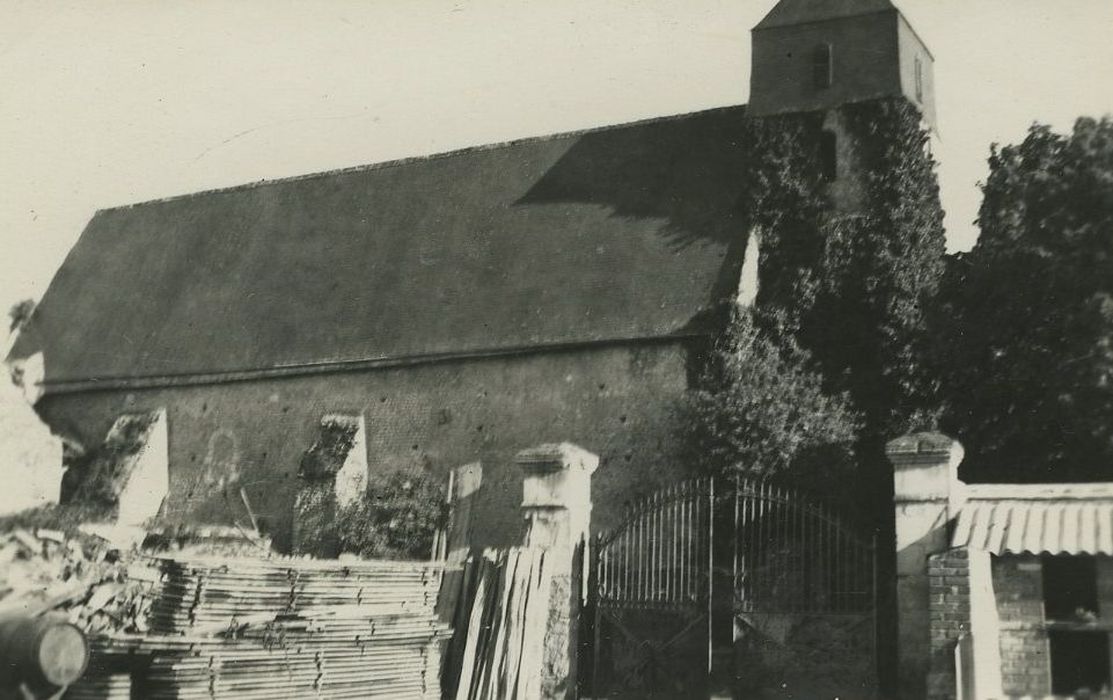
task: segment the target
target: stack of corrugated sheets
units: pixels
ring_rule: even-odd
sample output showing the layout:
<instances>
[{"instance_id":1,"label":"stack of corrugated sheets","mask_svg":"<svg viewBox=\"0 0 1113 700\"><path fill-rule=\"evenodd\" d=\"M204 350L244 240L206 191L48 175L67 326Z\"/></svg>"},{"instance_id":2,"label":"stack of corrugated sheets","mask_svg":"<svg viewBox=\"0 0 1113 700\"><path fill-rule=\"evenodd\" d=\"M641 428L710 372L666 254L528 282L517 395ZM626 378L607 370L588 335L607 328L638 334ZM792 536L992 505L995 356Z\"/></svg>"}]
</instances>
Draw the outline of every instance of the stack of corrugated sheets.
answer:
<instances>
[{"instance_id":1,"label":"stack of corrugated sheets","mask_svg":"<svg viewBox=\"0 0 1113 700\"><path fill-rule=\"evenodd\" d=\"M69 687L65 695L66 700L99 700L106 699L131 700L131 678L129 673L100 673L94 669L90 669L83 678L73 685Z\"/></svg>"},{"instance_id":2,"label":"stack of corrugated sheets","mask_svg":"<svg viewBox=\"0 0 1113 700\"><path fill-rule=\"evenodd\" d=\"M439 698L440 645L450 630L435 617L434 608L441 573L439 565L421 562L344 562L311 560L227 559L160 560L161 590L151 608L150 633L142 635L115 635L94 639L94 659L132 658L132 683L140 698L192 698ZM127 697L108 693L102 697ZM92 697L83 688L81 697Z\"/></svg>"},{"instance_id":3,"label":"stack of corrugated sheets","mask_svg":"<svg viewBox=\"0 0 1113 700\"><path fill-rule=\"evenodd\" d=\"M230 559L209 558L184 561L161 559L162 592L152 605L149 621L152 631L186 633L217 628L280 614L297 614L309 617L320 615L335 616L343 608L356 608L354 612L433 613L440 579L440 566L423 562L343 562L331 560L310 560Z\"/></svg>"}]
</instances>

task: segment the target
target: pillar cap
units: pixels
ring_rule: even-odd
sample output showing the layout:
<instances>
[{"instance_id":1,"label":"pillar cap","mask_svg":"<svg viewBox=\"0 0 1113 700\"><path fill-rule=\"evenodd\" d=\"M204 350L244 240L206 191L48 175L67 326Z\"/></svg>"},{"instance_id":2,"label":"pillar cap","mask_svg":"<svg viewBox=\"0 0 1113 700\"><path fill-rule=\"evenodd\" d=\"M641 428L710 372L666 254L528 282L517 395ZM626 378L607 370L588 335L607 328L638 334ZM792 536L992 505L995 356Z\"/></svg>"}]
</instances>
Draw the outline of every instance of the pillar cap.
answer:
<instances>
[{"instance_id":1,"label":"pillar cap","mask_svg":"<svg viewBox=\"0 0 1113 700\"><path fill-rule=\"evenodd\" d=\"M544 444L518 452L515 458L516 463L527 471L544 472L567 470L574 471L582 471L591 474L597 469L599 461L598 456L572 443L564 442Z\"/></svg>"},{"instance_id":2,"label":"pillar cap","mask_svg":"<svg viewBox=\"0 0 1113 700\"><path fill-rule=\"evenodd\" d=\"M886 444L886 455L894 465L931 463L940 462L960 462L965 451L960 442L940 432L919 432L902 436L892 440Z\"/></svg>"},{"instance_id":3,"label":"pillar cap","mask_svg":"<svg viewBox=\"0 0 1113 700\"><path fill-rule=\"evenodd\" d=\"M963 446L956 440L939 432L922 432L905 435L890 441L886 446L886 454L893 466L894 498L897 503L940 501L947 501L956 509L964 497L963 483L958 479L957 471L964 455Z\"/></svg>"}]
</instances>

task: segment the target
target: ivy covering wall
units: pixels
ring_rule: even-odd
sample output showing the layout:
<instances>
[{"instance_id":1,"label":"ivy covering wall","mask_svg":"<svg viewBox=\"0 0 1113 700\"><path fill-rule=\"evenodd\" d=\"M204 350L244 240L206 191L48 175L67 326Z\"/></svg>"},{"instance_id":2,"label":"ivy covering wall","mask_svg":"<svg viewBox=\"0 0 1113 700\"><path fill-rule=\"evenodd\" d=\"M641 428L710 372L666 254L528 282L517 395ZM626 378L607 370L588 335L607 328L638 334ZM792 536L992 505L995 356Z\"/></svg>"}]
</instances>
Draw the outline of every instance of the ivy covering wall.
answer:
<instances>
[{"instance_id":1,"label":"ivy covering wall","mask_svg":"<svg viewBox=\"0 0 1113 700\"><path fill-rule=\"evenodd\" d=\"M890 484L881 446L886 439L908 430L931 425L935 419L933 380L921 359L927 339L925 312L936 291L944 265L945 243L935 166L918 111L904 99L884 99L843 106L835 116L841 163L838 182L825 179L821 150L824 129L832 127L831 115L811 113L750 120L746 148L749 171L742 205L749 228L760 236L759 293L752 309L740 311L705 371L703 388L694 392L687 408L694 446L715 457L713 469L739 468L799 475L814 483L826 468L835 482L853 474L866 478L852 487L881 483L879 497ZM738 336L756 332L767 352L755 355L752 343L739 345ZM743 360L762 363L762 368L730 373ZM764 441L763 445L738 445L740 433ZM853 194L837 201L838 192Z\"/></svg>"}]
</instances>

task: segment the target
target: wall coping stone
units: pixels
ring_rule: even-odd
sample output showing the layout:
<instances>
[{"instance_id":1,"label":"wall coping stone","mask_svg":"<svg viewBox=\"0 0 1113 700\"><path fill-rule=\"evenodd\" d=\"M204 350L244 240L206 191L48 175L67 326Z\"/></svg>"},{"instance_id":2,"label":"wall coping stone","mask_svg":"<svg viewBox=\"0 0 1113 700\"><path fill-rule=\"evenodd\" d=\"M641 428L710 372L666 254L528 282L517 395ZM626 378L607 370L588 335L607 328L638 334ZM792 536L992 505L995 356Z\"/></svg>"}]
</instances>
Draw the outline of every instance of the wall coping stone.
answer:
<instances>
[{"instance_id":1,"label":"wall coping stone","mask_svg":"<svg viewBox=\"0 0 1113 700\"><path fill-rule=\"evenodd\" d=\"M525 469L536 472L543 472L565 470L586 471L589 475L597 469L599 462L598 456L574 444L566 442L544 444L518 452L514 460Z\"/></svg>"},{"instance_id":2,"label":"wall coping stone","mask_svg":"<svg viewBox=\"0 0 1113 700\"><path fill-rule=\"evenodd\" d=\"M916 464L940 461L945 458L952 459L957 454L957 461L961 461L964 451L961 444L957 440L939 432L919 432L902 436L889 441L886 445L886 455L898 466L905 463Z\"/></svg>"}]
</instances>

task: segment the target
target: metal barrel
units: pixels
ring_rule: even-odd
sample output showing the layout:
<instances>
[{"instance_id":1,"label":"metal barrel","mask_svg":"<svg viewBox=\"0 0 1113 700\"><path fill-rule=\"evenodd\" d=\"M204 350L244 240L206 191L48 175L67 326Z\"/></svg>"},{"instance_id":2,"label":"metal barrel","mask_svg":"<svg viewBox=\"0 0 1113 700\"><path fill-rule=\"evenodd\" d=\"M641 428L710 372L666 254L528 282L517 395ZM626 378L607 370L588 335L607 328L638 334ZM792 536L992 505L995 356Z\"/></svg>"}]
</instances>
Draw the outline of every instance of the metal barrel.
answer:
<instances>
[{"instance_id":1,"label":"metal barrel","mask_svg":"<svg viewBox=\"0 0 1113 700\"><path fill-rule=\"evenodd\" d=\"M0 619L0 664L6 667L6 675L31 687L45 687L62 688L71 684L82 676L88 664L89 656L89 645L83 632L60 615L24 616L20 615Z\"/></svg>"}]
</instances>

